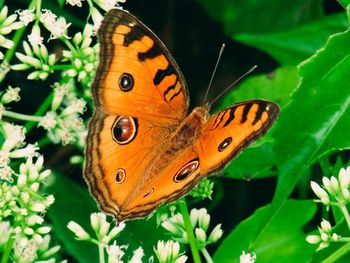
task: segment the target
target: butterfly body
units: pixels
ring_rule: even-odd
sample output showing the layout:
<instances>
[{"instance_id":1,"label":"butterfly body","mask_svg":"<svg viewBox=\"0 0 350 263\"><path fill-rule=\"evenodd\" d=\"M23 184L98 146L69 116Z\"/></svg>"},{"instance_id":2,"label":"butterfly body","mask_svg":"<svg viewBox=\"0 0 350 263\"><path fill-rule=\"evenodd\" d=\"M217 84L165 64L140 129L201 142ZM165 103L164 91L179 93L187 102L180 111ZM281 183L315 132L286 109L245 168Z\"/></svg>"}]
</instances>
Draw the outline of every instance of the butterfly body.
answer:
<instances>
[{"instance_id":1,"label":"butterfly body","mask_svg":"<svg viewBox=\"0 0 350 263\"><path fill-rule=\"evenodd\" d=\"M253 100L238 103L210 116L207 106L196 108L188 115L189 96L184 78L176 63L161 41L143 24L128 12L120 9L112 9L107 14L98 33L100 41L100 61L92 88L93 97L96 110L90 122L87 140L85 169L84 176L93 195L103 211L112 215L118 220L122 220L146 216L161 204L171 202L190 191L201 179L222 169L242 150L266 132L278 115L279 110L276 104L262 100Z\"/></svg>"}]
</instances>

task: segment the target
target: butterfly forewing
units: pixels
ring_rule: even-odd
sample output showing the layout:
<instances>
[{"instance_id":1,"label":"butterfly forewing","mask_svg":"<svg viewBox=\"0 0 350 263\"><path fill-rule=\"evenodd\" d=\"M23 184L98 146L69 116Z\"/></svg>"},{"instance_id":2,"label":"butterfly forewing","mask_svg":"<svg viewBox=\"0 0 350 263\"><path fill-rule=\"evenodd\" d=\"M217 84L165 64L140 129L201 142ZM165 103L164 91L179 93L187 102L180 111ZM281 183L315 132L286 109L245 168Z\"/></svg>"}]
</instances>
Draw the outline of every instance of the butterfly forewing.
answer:
<instances>
[{"instance_id":1,"label":"butterfly forewing","mask_svg":"<svg viewBox=\"0 0 350 263\"><path fill-rule=\"evenodd\" d=\"M184 78L176 63L162 42L155 36L153 32L128 12L120 9L112 9L107 14L103 21L98 33L100 41L100 62L92 89L96 106L107 112L122 115L142 115L146 118L170 126L174 123L178 124L187 114L188 104L188 92Z\"/></svg>"}]
</instances>

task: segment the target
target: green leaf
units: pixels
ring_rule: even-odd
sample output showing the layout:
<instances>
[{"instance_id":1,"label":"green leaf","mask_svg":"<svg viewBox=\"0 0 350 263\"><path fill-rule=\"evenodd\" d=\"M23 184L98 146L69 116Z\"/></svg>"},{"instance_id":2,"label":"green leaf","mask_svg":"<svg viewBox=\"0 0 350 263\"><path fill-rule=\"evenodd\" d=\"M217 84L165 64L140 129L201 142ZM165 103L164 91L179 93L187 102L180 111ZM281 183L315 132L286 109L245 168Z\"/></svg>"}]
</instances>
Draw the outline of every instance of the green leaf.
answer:
<instances>
[{"instance_id":1,"label":"green leaf","mask_svg":"<svg viewBox=\"0 0 350 263\"><path fill-rule=\"evenodd\" d=\"M303 226L312 219L316 211L316 206L314 202L310 201L287 200L281 208L263 229L259 229L260 222L270 211L272 206L268 205L255 211L253 215L240 223L225 239L214 255L214 262L239 262L239 258L243 251L255 253L257 258L257 262L309 262L315 249L315 247L306 243L305 239L306 235L301 231Z\"/></svg>"},{"instance_id":2,"label":"green leaf","mask_svg":"<svg viewBox=\"0 0 350 263\"><path fill-rule=\"evenodd\" d=\"M223 108L234 103L235 102L257 98L261 98L273 101L282 107L290 101L290 93L296 88L299 78L296 67L283 67L267 75L263 74L249 78L242 83L239 87L228 94L224 99L219 108ZM271 168L276 165L276 161L275 154L272 148L274 143L268 135L266 135L250 147L242 152L236 159L227 166L224 172L229 178L260 178L273 175Z\"/></svg>"},{"instance_id":3,"label":"green leaf","mask_svg":"<svg viewBox=\"0 0 350 263\"><path fill-rule=\"evenodd\" d=\"M332 132L344 119L349 109L350 101L350 83L347 78L350 68L350 31L337 34L330 37L324 49L317 52L317 54L301 65L300 69L301 81L298 89L294 94L291 103L282 111L273 134L276 141L275 150L278 157L278 162L279 178L273 204L278 208L293 190L302 172L309 167L317 156L321 154L320 149Z\"/></svg>"},{"instance_id":4,"label":"green leaf","mask_svg":"<svg viewBox=\"0 0 350 263\"><path fill-rule=\"evenodd\" d=\"M345 9L349 4L350 6L350 1L348 0L337 0Z\"/></svg>"},{"instance_id":5,"label":"green leaf","mask_svg":"<svg viewBox=\"0 0 350 263\"><path fill-rule=\"evenodd\" d=\"M265 1L247 0L215 1L208 0L198 0L211 16L222 24L227 34L231 35L239 33L258 33L275 32L292 28L297 26L314 20L322 17L322 1L318 0L311 1L299 0L295 0L291 1L287 0L263 0Z\"/></svg>"},{"instance_id":6,"label":"green leaf","mask_svg":"<svg viewBox=\"0 0 350 263\"><path fill-rule=\"evenodd\" d=\"M317 50L323 46L329 35L346 30L347 26L347 20L345 12L340 14L332 15L315 22L287 31L264 34L247 34L233 35L234 39L245 44L249 45L264 51L270 55L280 63L283 65L295 65L309 57Z\"/></svg>"},{"instance_id":7,"label":"green leaf","mask_svg":"<svg viewBox=\"0 0 350 263\"><path fill-rule=\"evenodd\" d=\"M336 151L350 149L350 137L348 133L349 130L350 132L350 124L349 119L350 113L350 109L347 109L346 113L342 115L340 119L335 125L335 126L327 137L316 155L316 158L320 158L324 155L328 155Z\"/></svg>"},{"instance_id":8,"label":"green leaf","mask_svg":"<svg viewBox=\"0 0 350 263\"><path fill-rule=\"evenodd\" d=\"M292 91L296 88L299 80L298 69L294 66L288 66L279 68L272 72L268 74L263 74L251 77L247 79L239 85L239 87L234 89L229 93L225 97L223 101L220 105L220 109L226 107L236 102L240 101L253 99L260 98L272 101L276 103L281 107L287 104L290 100L290 95Z\"/></svg>"}]
</instances>

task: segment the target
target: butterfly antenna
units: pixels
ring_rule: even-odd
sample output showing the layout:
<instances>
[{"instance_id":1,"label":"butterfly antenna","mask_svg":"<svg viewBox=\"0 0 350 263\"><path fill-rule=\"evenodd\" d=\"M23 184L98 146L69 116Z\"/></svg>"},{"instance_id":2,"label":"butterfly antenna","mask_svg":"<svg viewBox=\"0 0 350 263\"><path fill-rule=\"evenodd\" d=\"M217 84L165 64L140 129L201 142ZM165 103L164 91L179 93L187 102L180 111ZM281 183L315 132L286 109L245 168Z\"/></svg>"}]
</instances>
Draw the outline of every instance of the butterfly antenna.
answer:
<instances>
[{"instance_id":1,"label":"butterfly antenna","mask_svg":"<svg viewBox=\"0 0 350 263\"><path fill-rule=\"evenodd\" d=\"M212 101L211 102L209 105L211 105L215 102L223 95L234 86L242 79L246 76L250 74L252 72L257 68L257 65L255 65L251 68L244 74L236 80L231 84L223 91Z\"/></svg>"},{"instance_id":2,"label":"butterfly antenna","mask_svg":"<svg viewBox=\"0 0 350 263\"><path fill-rule=\"evenodd\" d=\"M214 77L220 60L223 53L225 47L225 43L223 43L220 49L218 57L216 63L215 67L211 76L211 78L207 89L204 97L203 104L204 105L206 101L211 85Z\"/></svg>"}]
</instances>

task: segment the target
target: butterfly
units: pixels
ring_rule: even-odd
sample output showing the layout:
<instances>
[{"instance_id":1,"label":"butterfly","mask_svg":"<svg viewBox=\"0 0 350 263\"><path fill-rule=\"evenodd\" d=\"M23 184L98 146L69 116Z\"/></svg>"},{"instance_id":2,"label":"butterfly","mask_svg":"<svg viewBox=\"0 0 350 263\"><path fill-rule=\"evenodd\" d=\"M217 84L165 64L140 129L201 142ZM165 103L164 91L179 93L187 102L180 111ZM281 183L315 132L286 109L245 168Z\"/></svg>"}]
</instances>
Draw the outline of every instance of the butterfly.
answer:
<instances>
[{"instance_id":1,"label":"butterfly","mask_svg":"<svg viewBox=\"0 0 350 263\"><path fill-rule=\"evenodd\" d=\"M147 216L161 204L169 203L186 194L204 178L221 170L241 151L266 132L278 116L279 108L276 104L263 100L249 100L232 105L210 116L208 105L196 108L189 114L189 95L185 80L179 68L169 52L157 36L140 21L130 13L121 9L112 9L106 15L98 31L100 46L99 63L92 88L95 111L89 125L87 140L84 177L89 186L90 191L98 203L101 210L113 216L119 221Z\"/></svg>"}]
</instances>

